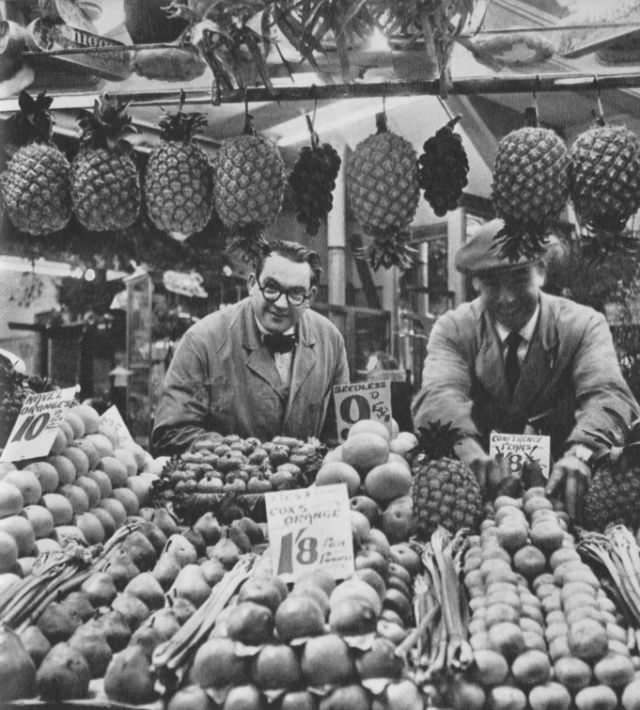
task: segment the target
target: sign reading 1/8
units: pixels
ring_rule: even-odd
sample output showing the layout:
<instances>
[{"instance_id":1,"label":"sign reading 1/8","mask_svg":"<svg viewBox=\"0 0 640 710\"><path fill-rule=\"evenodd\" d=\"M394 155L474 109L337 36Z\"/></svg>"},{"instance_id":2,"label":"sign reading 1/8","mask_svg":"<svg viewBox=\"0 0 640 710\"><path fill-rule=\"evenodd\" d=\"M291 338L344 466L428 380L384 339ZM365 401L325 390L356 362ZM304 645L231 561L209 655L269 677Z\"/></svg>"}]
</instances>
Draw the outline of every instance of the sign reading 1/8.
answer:
<instances>
[{"instance_id":1,"label":"sign reading 1/8","mask_svg":"<svg viewBox=\"0 0 640 710\"><path fill-rule=\"evenodd\" d=\"M301 565L312 565L318 561L318 538L310 535L304 536L307 529L306 527L298 532L294 539L294 533L290 532L282 536L279 559L277 569L277 575L293 574L293 564L294 560Z\"/></svg>"}]
</instances>

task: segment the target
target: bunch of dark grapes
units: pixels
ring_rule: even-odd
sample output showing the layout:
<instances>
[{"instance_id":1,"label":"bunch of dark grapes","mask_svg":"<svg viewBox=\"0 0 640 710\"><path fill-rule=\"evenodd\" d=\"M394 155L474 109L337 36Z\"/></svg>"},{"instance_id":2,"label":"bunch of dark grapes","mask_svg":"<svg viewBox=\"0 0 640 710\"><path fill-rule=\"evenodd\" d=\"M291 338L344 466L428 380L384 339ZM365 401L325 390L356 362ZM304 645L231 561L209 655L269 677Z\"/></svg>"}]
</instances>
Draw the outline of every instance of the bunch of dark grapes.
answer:
<instances>
[{"instance_id":1,"label":"bunch of dark grapes","mask_svg":"<svg viewBox=\"0 0 640 710\"><path fill-rule=\"evenodd\" d=\"M297 214L297 220L304 225L309 235L316 235L323 221L332 207L332 193L341 164L341 160L336 150L328 142L321 145L306 146L301 149L298 159L289 177L289 183L292 194L292 198Z\"/></svg>"},{"instance_id":2,"label":"bunch of dark grapes","mask_svg":"<svg viewBox=\"0 0 640 710\"><path fill-rule=\"evenodd\" d=\"M428 202L437 216L444 216L447 211L457 209L458 201L467 182L469 167L467 156L463 146L461 136L452 130L460 117L457 116L440 129L423 144L423 151L418 160L418 178L420 187L424 190L424 197Z\"/></svg>"},{"instance_id":3,"label":"bunch of dark grapes","mask_svg":"<svg viewBox=\"0 0 640 710\"><path fill-rule=\"evenodd\" d=\"M0 361L0 448L4 446L22 406L23 401L31 391L28 387L24 376L16 372L10 364Z\"/></svg>"}]
</instances>

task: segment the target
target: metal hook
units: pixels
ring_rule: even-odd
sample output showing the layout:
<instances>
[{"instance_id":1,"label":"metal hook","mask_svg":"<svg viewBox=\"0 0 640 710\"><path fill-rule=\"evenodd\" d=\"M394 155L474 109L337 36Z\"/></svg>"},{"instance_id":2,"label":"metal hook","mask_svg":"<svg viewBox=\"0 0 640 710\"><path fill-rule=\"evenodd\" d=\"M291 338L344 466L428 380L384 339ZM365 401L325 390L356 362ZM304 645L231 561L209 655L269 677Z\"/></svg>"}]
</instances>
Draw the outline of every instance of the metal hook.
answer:
<instances>
[{"instance_id":1,"label":"metal hook","mask_svg":"<svg viewBox=\"0 0 640 710\"><path fill-rule=\"evenodd\" d=\"M601 97L600 87L598 78L598 74L594 74L593 80L596 91L596 110L592 112L597 123L601 126L605 126L604 112Z\"/></svg>"}]
</instances>

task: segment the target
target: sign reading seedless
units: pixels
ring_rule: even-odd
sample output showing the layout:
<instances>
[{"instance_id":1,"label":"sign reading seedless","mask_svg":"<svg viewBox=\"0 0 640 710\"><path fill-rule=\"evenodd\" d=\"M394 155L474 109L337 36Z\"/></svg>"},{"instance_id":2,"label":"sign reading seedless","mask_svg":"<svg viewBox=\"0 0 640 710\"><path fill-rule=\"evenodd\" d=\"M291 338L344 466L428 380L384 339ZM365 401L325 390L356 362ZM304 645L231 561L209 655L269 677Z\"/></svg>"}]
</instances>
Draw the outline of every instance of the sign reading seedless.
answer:
<instances>
[{"instance_id":1,"label":"sign reading seedless","mask_svg":"<svg viewBox=\"0 0 640 710\"><path fill-rule=\"evenodd\" d=\"M334 385L333 394L336 414L338 438L343 441L347 438L350 428L358 421L365 419L372 419L383 423L391 434L391 386L389 380L374 381L340 385Z\"/></svg>"},{"instance_id":2,"label":"sign reading seedless","mask_svg":"<svg viewBox=\"0 0 640 710\"><path fill-rule=\"evenodd\" d=\"M350 576L354 570L354 559L349 499L346 485L341 483L327 486L312 486L308 488L266 493L265 498L269 540L274 573L289 582L316 568L326 569L336 580Z\"/></svg>"}]
</instances>

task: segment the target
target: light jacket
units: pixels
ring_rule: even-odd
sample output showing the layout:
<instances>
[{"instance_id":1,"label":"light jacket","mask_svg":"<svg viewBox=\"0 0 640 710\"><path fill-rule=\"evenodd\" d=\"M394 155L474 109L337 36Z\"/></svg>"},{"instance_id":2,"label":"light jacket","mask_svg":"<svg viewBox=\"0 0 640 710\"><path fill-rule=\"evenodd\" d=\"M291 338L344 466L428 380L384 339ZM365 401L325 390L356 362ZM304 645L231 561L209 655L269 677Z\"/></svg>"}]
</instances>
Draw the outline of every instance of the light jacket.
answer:
<instances>
[{"instance_id":1,"label":"light jacket","mask_svg":"<svg viewBox=\"0 0 640 710\"><path fill-rule=\"evenodd\" d=\"M511 401L507 389L501 343L494 326L480 299L465 303L441 316L435 323L429 339L422 380L422 388L411 403L415 427L422 427L433 421L452 422L462 436L477 437L486 448L491 430L521 434L528 423L539 433L551 435L552 454L556 459L572 444L581 443L595 450L603 448L602 436L608 442L622 441L625 426L638 416L639 407L622 376L609 328L602 314L588 307L563 298L541 293L539 319L525 359L521 366L520 378Z\"/></svg>"},{"instance_id":2,"label":"light jacket","mask_svg":"<svg viewBox=\"0 0 640 710\"><path fill-rule=\"evenodd\" d=\"M273 357L263 344L256 324L251 299L247 298L207 316L186 331L177 349L169 368L156 412L151 446L156 454L170 454L182 452L193 440L207 431L238 434L243 437L254 436L267 441L279 434L304 439L310 436L336 436L335 432L323 432L334 385L350 382L343 336L328 319L308 308L302 315L298 325L298 341L295 351L290 385L286 388L278 375Z\"/></svg>"}]
</instances>

